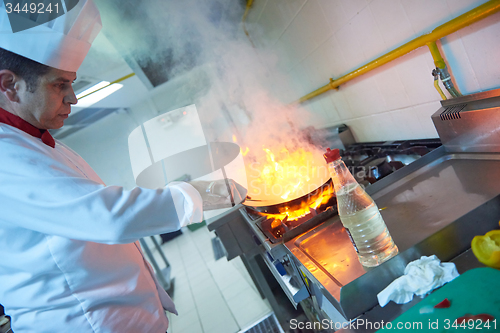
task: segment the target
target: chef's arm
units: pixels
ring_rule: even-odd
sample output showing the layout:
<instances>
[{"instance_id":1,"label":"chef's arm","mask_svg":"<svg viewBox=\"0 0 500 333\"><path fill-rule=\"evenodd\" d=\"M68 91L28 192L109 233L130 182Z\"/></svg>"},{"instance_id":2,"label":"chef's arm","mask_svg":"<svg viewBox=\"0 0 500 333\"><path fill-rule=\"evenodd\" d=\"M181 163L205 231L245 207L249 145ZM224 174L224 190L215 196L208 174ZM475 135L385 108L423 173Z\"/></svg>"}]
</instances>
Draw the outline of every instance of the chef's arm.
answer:
<instances>
[{"instance_id":1,"label":"chef's arm","mask_svg":"<svg viewBox=\"0 0 500 333\"><path fill-rule=\"evenodd\" d=\"M108 244L133 242L143 237L175 231L185 225L202 221L203 204L225 202L231 204L241 202L246 194L246 190L231 180L221 180L214 182L195 181L189 183L175 183L159 189L149 189L138 187L128 191L119 186L106 186L101 183L82 176L82 171L77 167L73 168L52 158L45 153L29 150L29 158L37 162L20 164L19 168L10 168L9 158L16 158L22 148L17 148L16 153L6 156L7 160L0 164L0 206L8 209L0 209L0 227L20 227L49 235Z\"/></svg>"},{"instance_id":2,"label":"chef's arm","mask_svg":"<svg viewBox=\"0 0 500 333\"><path fill-rule=\"evenodd\" d=\"M65 176L61 177L29 177L13 174L1 180L0 202L11 209L3 209L0 223L8 227L20 227L40 232L49 235L54 235L68 238L109 244L134 242L142 237L175 231L181 227L181 223L201 221L202 211L202 203L199 194L188 185L177 185L155 190L137 187L129 191L120 186L106 186L85 178Z\"/></svg>"}]
</instances>

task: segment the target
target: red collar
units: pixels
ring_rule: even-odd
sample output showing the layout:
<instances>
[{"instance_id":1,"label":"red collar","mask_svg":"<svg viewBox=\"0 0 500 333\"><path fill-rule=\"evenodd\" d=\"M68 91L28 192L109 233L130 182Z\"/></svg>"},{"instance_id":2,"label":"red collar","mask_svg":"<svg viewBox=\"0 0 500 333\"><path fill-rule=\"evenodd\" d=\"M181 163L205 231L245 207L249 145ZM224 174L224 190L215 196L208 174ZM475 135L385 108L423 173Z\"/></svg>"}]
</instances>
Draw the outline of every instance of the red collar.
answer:
<instances>
[{"instance_id":1,"label":"red collar","mask_svg":"<svg viewBox=\"0 0 500 333\"><path fill-rule=\"evenodd\" d=\"M11 126L15 127L37 138L41 138L42 142L51 147L55 149L55 141L49 132L50 131L40 129L32 125L21 118L1 108L0 109L0 123L4 123Z\"/></svg>"}]
</instances>

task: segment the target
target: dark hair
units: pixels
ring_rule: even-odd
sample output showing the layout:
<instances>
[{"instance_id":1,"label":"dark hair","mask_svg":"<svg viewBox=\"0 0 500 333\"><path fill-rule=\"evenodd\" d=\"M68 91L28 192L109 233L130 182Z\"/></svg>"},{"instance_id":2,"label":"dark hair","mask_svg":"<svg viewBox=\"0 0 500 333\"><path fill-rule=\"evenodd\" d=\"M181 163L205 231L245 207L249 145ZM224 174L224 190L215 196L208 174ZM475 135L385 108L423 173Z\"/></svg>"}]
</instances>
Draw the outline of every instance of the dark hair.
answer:
<instances>
[{"instance_id":1,"label":"dark hair","mask_svg":"<svg viewBox=\"0 0 500 333\"><path fill-rule=\"evenodd\" d=\"M42 64L4 49L0 47L0 70L6 69L11 71L20 77L26 82L28 91L33 92L35 91L38 85L39 79L50 71L51 67Z\"/></svg>"}]
</instances>

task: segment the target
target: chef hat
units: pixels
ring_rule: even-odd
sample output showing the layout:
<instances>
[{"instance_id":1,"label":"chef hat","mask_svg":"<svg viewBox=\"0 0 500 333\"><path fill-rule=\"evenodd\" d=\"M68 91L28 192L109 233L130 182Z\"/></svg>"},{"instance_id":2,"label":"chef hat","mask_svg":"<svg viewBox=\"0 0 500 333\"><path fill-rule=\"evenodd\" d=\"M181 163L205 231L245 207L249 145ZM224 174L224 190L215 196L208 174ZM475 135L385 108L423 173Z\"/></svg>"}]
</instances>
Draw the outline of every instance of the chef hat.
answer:
<instances>
[{"instance_id":1,"label":"chef hat","mask_svg":"<svg viewBox=\"0 0 500 333\"><path fill-rule=\"evenodd\" d=\"M51 67L67 71L76 72L87 54L93 41L101 29L102 25L99 12L92 0L77 0L76 6L74 0L71 8L66 7L67 12L47 22L47 15L39 14L32 20L33 16L17 15L13 12L9 15L3 1L0 2L0 47L4 49ZM20 24L30 28L19 31L14 24ZM59 8L62 12L65 8ZM71 2L65 1L66 5Z\"/></svg>"}]
</instances>

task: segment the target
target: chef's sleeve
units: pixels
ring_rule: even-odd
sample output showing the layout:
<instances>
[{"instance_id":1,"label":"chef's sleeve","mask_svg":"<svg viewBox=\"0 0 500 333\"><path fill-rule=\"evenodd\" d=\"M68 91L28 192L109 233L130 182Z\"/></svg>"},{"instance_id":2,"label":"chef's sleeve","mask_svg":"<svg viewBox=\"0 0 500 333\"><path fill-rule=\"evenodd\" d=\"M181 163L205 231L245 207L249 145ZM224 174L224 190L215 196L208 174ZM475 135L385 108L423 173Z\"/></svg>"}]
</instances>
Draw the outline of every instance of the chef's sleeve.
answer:
<instances>
[{"instance_id":1,"label":"chef's sleeve","mask_svg":"<svg viewBox=\"0 0 500 333\"><path fill-rule=\"evenodd\" d=\"M172 182L166 186L170 189L173 201L179 221L180 227L183 227L193 223L198 223L203 221L202 198L197 190L189 184L184 182Z\"/></svg>"},{"instance_id":2,"label":"chef's sleeve","mask_svg":"<svg viewBox=\"0 0 500 333\"><path fill-rule=\"evenodd\" d=\"M175 231L185 224L202 221L202 201L198 192L188 183L176 183L160 189L149 189L138 187L128 191L119 186L105 186L93 180L84 177L76 170L43 154L29 154L33 160L18 164L14 167L8 167L4 164L0 165L0 202L1 208L0 226L9 227L20 227L51 235L55 235L73 239L110 244L134 242L142 237Z\"/></svg>"}]
</instances>

